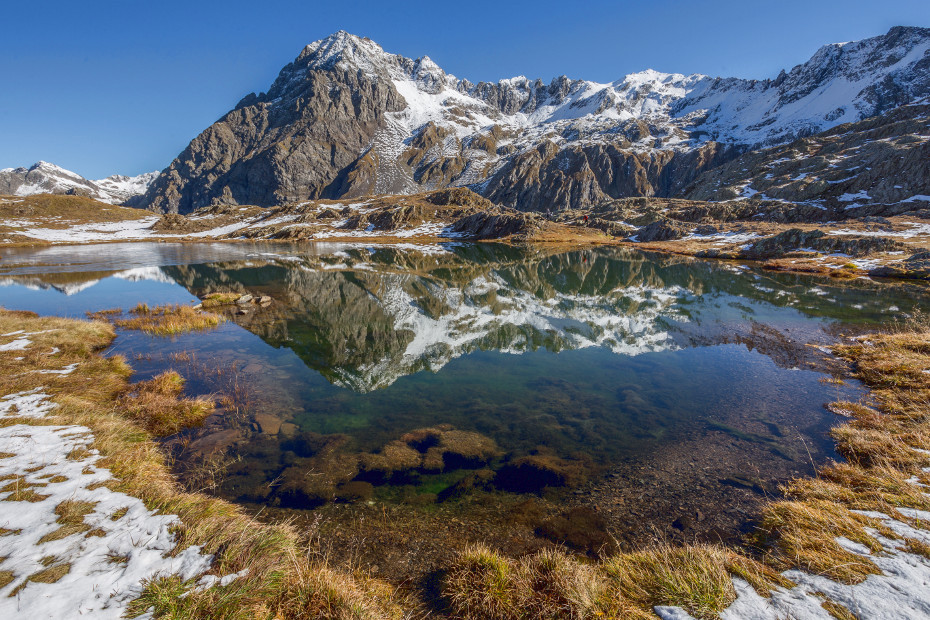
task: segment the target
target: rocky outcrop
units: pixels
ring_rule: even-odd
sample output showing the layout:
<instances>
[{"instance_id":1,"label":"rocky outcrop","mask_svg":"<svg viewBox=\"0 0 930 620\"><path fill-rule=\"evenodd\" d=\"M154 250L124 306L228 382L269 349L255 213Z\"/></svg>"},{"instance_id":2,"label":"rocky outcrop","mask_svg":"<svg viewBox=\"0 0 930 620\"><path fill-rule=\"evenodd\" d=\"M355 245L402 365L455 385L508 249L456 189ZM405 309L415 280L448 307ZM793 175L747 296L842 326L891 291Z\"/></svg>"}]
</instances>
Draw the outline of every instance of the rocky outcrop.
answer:
<instances>
[{"instance_id":1,"label":"rocky outcrop","mask_svg":"<svg viewBox=\"0 0 930 620\"><path fill-rule=\"evenodd\" d=\"M537 215L496 209L492 211L483 211L458 219L449 227L451 232L472 240L486 240L501 239L507 237L527 237L537 234L546 229L552 227L545 219Z\"/></svg>"},{"instance_id":2,"label":"rocky outcrop","mask_svg":"<svg viewBox=\"0 0 930 620\"><path fill-rule=\"evenodd\" d=\"M711 142L686 152L671 150L640 152L629 148L623 141L582 147L562 148L548 141L536 148L514 156L486 183L482 190L492 201L521 210L532 211L562 210L595 205L617 198L644 196L668 197L677 195L703 172L724 163L739 154L739 149Z\"/></svg>"},{"instance_id":3,"label":"rocky outcrop","mask_svg":"<svg viewBox=\"0 0 930 620\"><path fill-rule=\"evenodd\" d=\"M820 230L804 231L794 228L773 236L758 240L738 253L741 258L760 260L781 257L789 253L799 251L814 251L824 253L840 253L853 257L861 257L877 252L904 251L908 246L891 238L876 236L829 235Z\"/></svg>"},{"instance_id":4,"label":"rocky outcrop","mask_svg":"<svg viewBox=\"0 0 930 620\"><path fill-rule=\"evenodd\" d=\"M746 154L702 175L684 193L687 198L702 201L743 201L760 212L779 208L788 222L789 212L797 211L804 217L793 221L824 221L878 215L889 216L930 206L930 104L916 104L897 108L887 114L833 129L824 133L798 140L784 146Z\"/></svg>"},{"instance_id":5,"label":"rocky outcrop","mask_svg":"<svg viewBox=\"0 0 930 620\"><path fill-rule=\"evenodd\" d=\"M690 228L686 225L676 221L663 218L640 228L636 234L636 240L642 242L668 241L682 238L690 232Z\"/></svg>"},{"instance_id":6,"label":"rocky outcrop","mask_svg":"<svg viewBox=\"0 0 930 620\"><path fill-rule=\"evenodd\" d=\"M879 266L868 270L869 276L876 277L884 277L919 280L930 280L930 252L919 252L898 263Z\"/></svg>"}]
</instances>

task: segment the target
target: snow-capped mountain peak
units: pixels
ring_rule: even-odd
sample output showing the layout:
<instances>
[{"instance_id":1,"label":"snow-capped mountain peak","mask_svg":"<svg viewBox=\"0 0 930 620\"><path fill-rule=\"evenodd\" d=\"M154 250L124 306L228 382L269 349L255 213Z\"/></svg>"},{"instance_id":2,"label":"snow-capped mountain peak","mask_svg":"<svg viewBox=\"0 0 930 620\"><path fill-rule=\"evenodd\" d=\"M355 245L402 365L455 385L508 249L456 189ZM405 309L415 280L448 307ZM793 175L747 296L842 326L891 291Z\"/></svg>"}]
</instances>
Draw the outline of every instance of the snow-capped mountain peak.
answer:
<instances>
[{"instance_id":1,"label":"snow-capped mountain peak","mask_svg":"<svg viewBox=\"0 0 930 620\"><path fill-rule=\"evenodd\" d=\"M384 63L387 58L394 56L385 52L381 46L369 39L340 30L325 38L307 45L298 57L297 63L305 63L306 68L315 69L326 69L337 65L362 69L370 73L375 73L378 66Z\"/></svg>"},{"instance_id":2,"label":"snow-capped mountain peak","mask_svg":"<svg viewBox=\"0 0 930 620\"><path fill-rule=\"evenodd\" d=\"M133 197L143 194L158 175L158 170L133 177L114 175L105 179L94 181L89 180L76 173L46 161L40 161L29 167L7 168L0 171L0 195L27 196L37 194L69 194L84 195L99 201L114 204L121 204Z\"/></svg>"},{"instance_id":3,"label":"snow-capped mountain peak","mask_svg":"<svg viewBox=\"0 0 930 620\"><path fill-rule=\"evenodd\" d=\"M908 104L930 95L930 28L893 28L887 34L862 41L824 46L807 61L771 79L752 80L666 73L649 69L603 83L561 76L547 82L522 76L491 82L473 82L450 75L426 55L413 59L390 53L373 41L341 31L308 45L280 74L266 94L245 97L232 113L204 132L156 183L146 200L155 209L188 211L213 203L268 204L317 198L415 192L453 186L468 186L491 200L528 210L574 208L624 196L672 196L684 189L699 173L747 150L781 144ZM248 162L228 159L229 152L248 153Z\"/></svg>"}]
</instances>

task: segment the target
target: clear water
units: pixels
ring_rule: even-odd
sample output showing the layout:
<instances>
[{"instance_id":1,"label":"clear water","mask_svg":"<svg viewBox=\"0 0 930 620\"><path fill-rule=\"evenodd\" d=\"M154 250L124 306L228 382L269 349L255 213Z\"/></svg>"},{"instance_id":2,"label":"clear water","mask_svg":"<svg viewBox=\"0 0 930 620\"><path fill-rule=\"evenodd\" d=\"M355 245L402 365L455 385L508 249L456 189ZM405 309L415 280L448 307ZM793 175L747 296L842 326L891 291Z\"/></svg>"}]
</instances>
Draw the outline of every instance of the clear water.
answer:
<instances>
[{"instance_id":1,"label":"clear water","mask_svg":"<svg viewBox=\"0 0 930 620\"><path fill-rule=\"evenodd\" d=\"M574 487L621 496L631 492L645 463L688 462L695 471L712 469L703 496L715 502L714 488L771 489L793 475L810 472L812 464L835 456L826 433L835 421L822 404L840 398L857 399L862 391L855 385L830 383L815 344L829 344L839 331L900 319L927 298L924 287L863 280L835 281L607 248L564 252L485 245L453 245L428 250L320 245L252 244L113 244L96 246L4 250L0 264L0 305L65 316L140 303L186 303L211 292L233 291L272 296L273 304L231 318L217 330L165 339L121 331L110 352L126 355L142 379L173 366L188 377L190 393L223 390L216 369L234 369L235 380L249 388L248 414L263 416L262 428L219 417L207 428L194 432L184 445L219 447L240 455L219 492L239 501L313 509L354 480L373 484L372 493L344 500L436 504L455 485L480 470L487 478L468 492L493 495L531 493L558 504ZM440 426L489 437L498 448L493 456L445 461L441 468L409 467L378 478L363 466L335 467L333 454L357 464L411 431ZM492 480L528 457L551 461L571 474L556 482L544 477L538 487L516 488ZM281 480L297 469L333 477L328 492L299 501L282 491ZM668 487L704 484L699 474L670 476ZM285 424L277 434L268 434L269 421ZM204 453L179 449L181 461ZM626 480L626 486L598 481Z\"/></svg>"}]
</instances>

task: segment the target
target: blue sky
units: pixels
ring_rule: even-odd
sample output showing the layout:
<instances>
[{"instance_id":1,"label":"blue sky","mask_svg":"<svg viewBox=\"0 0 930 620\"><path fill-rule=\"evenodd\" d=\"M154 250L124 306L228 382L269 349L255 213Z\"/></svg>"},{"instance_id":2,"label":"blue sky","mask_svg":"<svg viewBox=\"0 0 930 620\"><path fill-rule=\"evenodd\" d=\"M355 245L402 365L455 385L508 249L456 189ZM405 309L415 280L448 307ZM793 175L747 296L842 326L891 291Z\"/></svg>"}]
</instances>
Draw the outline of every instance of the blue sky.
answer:
<instances>
[{"instance_id":1,"label":"blue sky","mask_svg":"<svg viewBox=\"0 0 930 620\"><path fill-rule=\"evenodd\" d=\"M4 32L0 42L0 168L32 164L42 158L94 179L116 173L132 175L166 167L188 142L249 92L266 90L282 67L293 59L306 44L341 29L374 39L388 51L414 57L428 55L447 71L473 81L492 80L523 74L548 80L559 74L606 82L646 68L672 72L764 78L806 60L821 44L865 38L886 32L892 25L930 26L930 3L926 0L791 0L773 1L733 0L621 2L474 1L457 3L384 1L328 2L163 1L158 2L45 0L41 3L7 3L3 10Z\"/></svg>"}]
</instances>

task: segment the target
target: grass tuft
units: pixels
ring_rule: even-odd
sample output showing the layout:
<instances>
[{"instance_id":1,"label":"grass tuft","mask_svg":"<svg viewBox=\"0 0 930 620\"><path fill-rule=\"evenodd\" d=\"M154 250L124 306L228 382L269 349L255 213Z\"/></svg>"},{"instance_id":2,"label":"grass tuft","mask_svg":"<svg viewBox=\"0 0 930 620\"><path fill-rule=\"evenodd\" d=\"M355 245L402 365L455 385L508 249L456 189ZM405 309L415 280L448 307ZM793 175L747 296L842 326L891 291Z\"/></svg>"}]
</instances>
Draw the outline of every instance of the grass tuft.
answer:
<instances>
[{"instance_id":1,"label":"grass tuft","mask_svg":"<svg viewBox=\"0 0 930 620\"><path fill-rule=\"evenodd\" d=\"M213 293L203 298L201 304L203 308L210 308L234 304L242 295L238 293Z\"/></svg>"},{"instance_id":2,"label":"grass tuft","mask_svg":"<svg viewBox=\"0 0 930 620\"><path fill-rule=\"evenodd\" d=\"M167 371L147 381L137 383L121 397L119 402L125 414L156 437L170 436L184 429L200 425L213 411L215 406L213 401L204 397L192 398L180 398L185 381L176 371Z\"/></svg>"},{"instance_id":3,"label":"grass tuft","mask_svg":"<svg viewBox=\"0 0 930 620\"><path fill-rule=\"evenodd\" d=\"M139 330L156 336L169 336L192 331L201 331L214 328L226 320L223 316L198 310L186 305L169 305L150 307L146 304L140 304L130 310L131 318L113 320L116 326L124 329Z\"/></svg>"},{"instance_id":4,"label":"grass tuft","mask_svg":"<svg viewBox=\"0 0 930 620\"><path fill-rule=\"evenodd\" d=\"M83 521L85 516L94 510L97 503L77 500L67 500L58 504L54 511L58 516L56 521L61 527L43 536L37 543L40 544L65 538L72 535L84 533L92 528Z\"/></svg>"}]
</instances>

